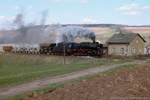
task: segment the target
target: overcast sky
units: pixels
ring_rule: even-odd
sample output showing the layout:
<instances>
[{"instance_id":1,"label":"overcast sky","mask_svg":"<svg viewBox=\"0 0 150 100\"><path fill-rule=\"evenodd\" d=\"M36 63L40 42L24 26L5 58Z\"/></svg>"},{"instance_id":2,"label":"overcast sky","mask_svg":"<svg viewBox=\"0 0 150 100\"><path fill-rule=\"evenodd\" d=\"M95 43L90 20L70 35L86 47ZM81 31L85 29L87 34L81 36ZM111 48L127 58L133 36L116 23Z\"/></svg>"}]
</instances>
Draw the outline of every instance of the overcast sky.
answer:
<instances>
[{"instance_id":1,"label":"overcast sky","mask_svg":"<svg viewBox=\"0 0 150 100\"><path fill-rule=\"evenodd\" d=\"M29 23L34 23L39 24L42 16L41 14L43 10L48 10L48 14L46 22L46 24L60 23L61 24L87 24L96 23L100 24L105 23L119 24L134 25L150 25L150 0L0 0L0 28L3 28L8 27L9 24L11 24L15 17L18 13L23 12L26 24Z\"/></svg>"}]
</instances>

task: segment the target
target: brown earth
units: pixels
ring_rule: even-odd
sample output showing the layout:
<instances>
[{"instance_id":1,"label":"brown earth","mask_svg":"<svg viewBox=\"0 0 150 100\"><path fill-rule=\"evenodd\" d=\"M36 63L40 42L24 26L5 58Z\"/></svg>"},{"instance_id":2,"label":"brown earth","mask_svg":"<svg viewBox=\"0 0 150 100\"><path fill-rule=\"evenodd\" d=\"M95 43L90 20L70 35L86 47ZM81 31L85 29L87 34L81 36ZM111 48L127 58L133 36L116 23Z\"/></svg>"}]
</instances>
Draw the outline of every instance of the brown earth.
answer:
<instances>
[{"instance_id":1,"label":"brown earth","mask_svg":"<svg viewBox=\"0 0 150 100\"><path fill-rule=\"evenodd\" d=\"M150 33L150 27L124 27L124 29L135 33ZM108 27L86 27L91 30L97 34L102 34L112 32L112 31L113 30Z\"/></svg>"},{"instance_id":2,"label":"brown earth","mask_svg":"<svg viewBox=\"0 0 150 100\"><path fill-rule=\"evenodd\" d=\"M108 33L112 31L109 27L85 27L93 31L95 34L99 34Z\"/></svg>"},{"instance_id":3,"label":"brown earth","mask_svg":"<svg viewBox=\"0 0 150 100\"><path fill-rule=\"evenodd\" d=\"M82 82L78 83L71 84L64 86L66 87L55 89L57 90L47 92L45 95L38 95L35 93L29 96L24 98L23 100L150 100L150 66L145 66L143 67L130 68L122 70L121 70L107 74L103 74L99 76L89 80L83 80Z\"/></svg>"},{"instance_id":4,"label":"brown earth","mask_svg":"<svg viewBox=\"0 0 150 100\"><path fill-rule=\"evenodd\" d=\"M135 33L150 33L150 27L124 27L124 29L128 30Z\"/></svg>"}]
</instances>

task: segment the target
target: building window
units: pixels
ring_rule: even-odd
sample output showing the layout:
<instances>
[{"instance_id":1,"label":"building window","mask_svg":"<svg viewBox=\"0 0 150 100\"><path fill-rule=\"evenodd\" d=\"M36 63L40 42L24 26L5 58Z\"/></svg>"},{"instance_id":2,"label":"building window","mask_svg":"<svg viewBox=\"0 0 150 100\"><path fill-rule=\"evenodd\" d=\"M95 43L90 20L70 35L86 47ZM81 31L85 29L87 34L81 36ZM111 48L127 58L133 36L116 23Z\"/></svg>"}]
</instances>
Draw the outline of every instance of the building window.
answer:
<instances>
[{"instance_id":1,"label":"building window","mask_svg":"<svg viewBox=\"0 0 150 100\"><path fill-rule=\"evenodd\" d=\"M121 54L124 54L124 48L121 48L121 52L120 50Z\"/></svg>"},{"instance_id":2,"label":"building window","mask_svg":"<svg viewBox=\"0 0 150 100\"><path fill-rule=\"evenodd\" d=\"M115 55L115 48L113 48L113 52Z\"/></svg>"},{"instance_id":3,"label":"building window","mask_svg":"<svg viewBox=\"0 0 150 100\"><path fill-rule=\"evenodd\" d=\"M138 40L136 40L137 45L138 44Z\"/></svg>"},{"instance_id":4,"label":"building window","mask_svg":"<svg viewBox=\"0 0 150 100\"><path fill-rule=\"evenodd\" d=\"M132 51L132 53L135 53L135 48L133 48Z\"/></svg>"}]
</instances>

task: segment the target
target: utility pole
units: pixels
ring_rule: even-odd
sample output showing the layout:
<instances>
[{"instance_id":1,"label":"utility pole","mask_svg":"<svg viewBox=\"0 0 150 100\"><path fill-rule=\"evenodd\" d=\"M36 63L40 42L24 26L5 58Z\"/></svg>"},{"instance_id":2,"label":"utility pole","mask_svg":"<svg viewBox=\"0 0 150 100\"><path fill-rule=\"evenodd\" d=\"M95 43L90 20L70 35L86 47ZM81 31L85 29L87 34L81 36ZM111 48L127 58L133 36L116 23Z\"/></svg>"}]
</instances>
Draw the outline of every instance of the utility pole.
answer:
<instances>
[{"instance_id":1,"label":"utility pole","mask_svg":"<svg viewBox=\"0 0 150 100\"><path fill-rule=\"evenodd\" d=\"M128 34L127 36L127 43L126 52L127 52L126 56L128 56L128 43L129 45L128 40Z\"/></svg>"},{"instance_id":2,"label":"utility pole","mask_svg":"<svg viewBox=\"0 0 150 100\"><path fill-rule=\"evenodd\" d=\"M66 41L64 34L63 36L63 45L64 57L64 64L66 64L65 61L65 55L66 57L65 53L66 49L65 51L65 41L66 43L65 39Z\"/></svg>"}]
</instances>

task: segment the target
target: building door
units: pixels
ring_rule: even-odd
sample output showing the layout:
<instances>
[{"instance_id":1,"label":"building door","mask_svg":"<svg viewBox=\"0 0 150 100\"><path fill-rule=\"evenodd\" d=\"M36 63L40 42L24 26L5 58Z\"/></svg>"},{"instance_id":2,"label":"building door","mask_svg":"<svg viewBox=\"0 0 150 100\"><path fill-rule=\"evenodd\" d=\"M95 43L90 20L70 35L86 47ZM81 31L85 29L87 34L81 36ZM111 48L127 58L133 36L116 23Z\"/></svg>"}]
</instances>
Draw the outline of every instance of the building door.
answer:
<instances>
[{"instance_id":1,"label":"building door","mask_svg":"<svg viewBox=\"0 0 150 100\"><path fill-rule=\"evenodd\" d=\"M132 54L135 55L135 48L132 48Z\"/></svg>"}]
</instances>

